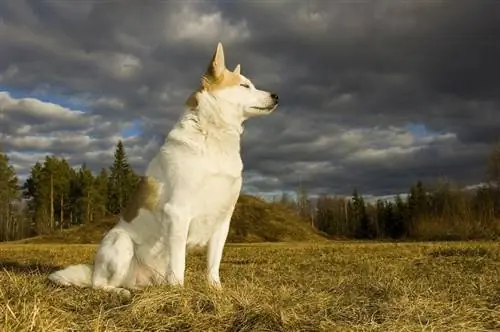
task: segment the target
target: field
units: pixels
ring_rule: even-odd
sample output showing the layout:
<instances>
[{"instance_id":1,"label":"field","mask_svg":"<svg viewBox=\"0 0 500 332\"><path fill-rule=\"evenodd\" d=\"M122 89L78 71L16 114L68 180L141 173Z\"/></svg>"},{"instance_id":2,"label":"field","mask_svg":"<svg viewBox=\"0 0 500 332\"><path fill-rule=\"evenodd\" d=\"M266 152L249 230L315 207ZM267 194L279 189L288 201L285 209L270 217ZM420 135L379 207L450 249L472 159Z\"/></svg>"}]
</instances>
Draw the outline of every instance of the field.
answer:
<instances>
[{"instance_id":1,"label":"field","mask_svg":"<svg viewBox=\"0 0 500 332\"><path fill-rule=\"evenodd\" d=\"M225 288L221 293L207 288L204 281L204 254L196 251L189 256L186 286L182 289L163 286L134 292L131 299L121 298L117 295L88 289L54 287L46 281L46 274L59 266L79 262L89 262L95 249L95 245L25 244L0 244L0 307L2 331L466 331L500 330L500 245L491 242L447 243L374 243L336 242L324 244L231 244L227 246L221 269L221 277Z\"/></svg>"}]
</instances>

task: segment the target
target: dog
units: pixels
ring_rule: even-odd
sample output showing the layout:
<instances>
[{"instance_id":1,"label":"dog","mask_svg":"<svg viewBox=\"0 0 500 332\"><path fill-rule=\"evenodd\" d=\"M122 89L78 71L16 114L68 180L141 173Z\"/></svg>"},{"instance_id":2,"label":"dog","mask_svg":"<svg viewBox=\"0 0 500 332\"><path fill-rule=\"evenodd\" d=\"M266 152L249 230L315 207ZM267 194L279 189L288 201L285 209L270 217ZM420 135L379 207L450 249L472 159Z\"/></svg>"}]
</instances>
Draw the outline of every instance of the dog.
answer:
<instances>
[{"instance_id":1,"label":"dog","mask_svg":"<svg viewBox=\"0 0 500 332\"><path fill-rule=\"evenodd\" d=\"M198 89L187 98L183 114L167 136L159 151L148 164L147 169L130 201L122 213L118 222L103 238L96 253L93 265L85 264L73 265L49 275L48 279L59 285L89 287L111 291L130 297L130 289L139 289L151 285L166 284L181 287L184 283L186 250L192 246L207 246L207 277L209 285L221 289L219 268L234 209L241 190L243 165L240 152L240 144L244 121L250 118L271 114L278 106L279 100L277 94L256 89L250 80L241 74L239 64L232 72L226 68L223 47L220 41Z\"/></svg>"}]
</instances>

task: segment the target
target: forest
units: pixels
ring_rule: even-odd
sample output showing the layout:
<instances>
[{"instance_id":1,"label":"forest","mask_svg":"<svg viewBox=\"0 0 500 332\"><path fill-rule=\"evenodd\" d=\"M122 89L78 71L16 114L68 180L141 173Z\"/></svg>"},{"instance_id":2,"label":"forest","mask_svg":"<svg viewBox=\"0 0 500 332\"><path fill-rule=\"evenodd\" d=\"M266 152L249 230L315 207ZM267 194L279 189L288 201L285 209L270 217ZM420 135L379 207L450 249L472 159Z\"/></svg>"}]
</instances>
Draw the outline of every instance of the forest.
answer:
<instances>
[{"instance_id":1,"label":"forest","mask_svg":"<svg viewBox=\"0 0 500 332\"><path fill-rule=\"evenodd\" d=\"M500 233L500 144L493 147L488 159L485 185L468 190L443 179L427 185L419 181L412 185L406 194L397 195L394 199L378 200L374 202L366 202L362 194L354 188L352 197L325 195L314 196L308 195L307 188L300 187L295 195L284 194L273 202L284 205L325 236L338 239L442 240L497 239ZM116 146L113 164L95 174L84 164L79 167L71 167L65 159L47 155L45 160L32 166L30 173L21 185L6 153L0 152L0 241L11 241L39 235L49 234L78 225L97 223L103 218L120 214L138 184L139 176L129 163L123 143L119 141Z\"/></svg>"}]
</instances>

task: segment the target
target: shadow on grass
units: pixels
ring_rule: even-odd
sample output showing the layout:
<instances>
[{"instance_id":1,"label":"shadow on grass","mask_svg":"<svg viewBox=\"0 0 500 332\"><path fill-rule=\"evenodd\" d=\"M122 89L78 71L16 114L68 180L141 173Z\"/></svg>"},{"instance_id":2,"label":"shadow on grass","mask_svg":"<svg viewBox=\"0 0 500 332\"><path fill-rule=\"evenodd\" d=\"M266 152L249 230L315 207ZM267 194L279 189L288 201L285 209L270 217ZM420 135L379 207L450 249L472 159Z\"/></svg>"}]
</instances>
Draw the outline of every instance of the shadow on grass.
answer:
<instances>
[{"instance_id":1,"label":"shadow on grass","mask_svg":"<svg viewBox=\"0 0 500 332\"><path fill-rule=\"evenodd\" d=\"M34 263L21 263L14 261L8 261L0 260L0 271L4 271L16 273L31 274L42 274L51 273L62 268L61 266L50 265L46 264Z\"/></svg>"}]
</instances>

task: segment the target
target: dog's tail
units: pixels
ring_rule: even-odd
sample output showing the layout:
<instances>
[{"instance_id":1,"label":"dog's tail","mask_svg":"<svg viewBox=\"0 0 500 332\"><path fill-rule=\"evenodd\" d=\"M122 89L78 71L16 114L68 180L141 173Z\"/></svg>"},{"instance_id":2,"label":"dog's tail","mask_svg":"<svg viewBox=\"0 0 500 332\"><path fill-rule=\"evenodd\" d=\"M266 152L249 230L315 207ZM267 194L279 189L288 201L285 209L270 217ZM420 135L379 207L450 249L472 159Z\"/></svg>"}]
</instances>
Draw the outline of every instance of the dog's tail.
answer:
<instances>
[{"instance_id":1,"label":"dog's tail","mask_svg":"<svg viewBox=\"0 0 500 332\"><path fill-rule=\"evenodd\" d=\"M48 276L49 280L59 285L68 286L72 285L82 287L91 287L92 283L93 266L86 264L80 264L76 265L72 265L62 270L54 272Z\"/></svg>"}]
</instances>

